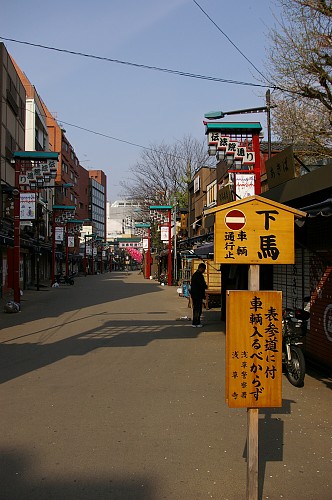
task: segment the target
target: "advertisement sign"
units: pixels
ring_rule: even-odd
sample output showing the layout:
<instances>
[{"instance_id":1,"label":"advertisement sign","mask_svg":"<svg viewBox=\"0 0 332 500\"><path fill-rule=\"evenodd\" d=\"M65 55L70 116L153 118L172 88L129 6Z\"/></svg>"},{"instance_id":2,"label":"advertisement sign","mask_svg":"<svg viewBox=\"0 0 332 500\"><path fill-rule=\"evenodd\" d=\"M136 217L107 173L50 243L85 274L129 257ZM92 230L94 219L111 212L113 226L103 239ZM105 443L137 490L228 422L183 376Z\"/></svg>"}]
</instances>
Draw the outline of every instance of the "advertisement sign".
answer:
<instances>
[{"instance_id":1,"label":"advertisement sign","mask_svg":"<svg viewBox=\"0 0 332 500\"><path fill-rule=\"evenodd\" d=\"M282 291L227 291L226 357L226 400L229 407L236 408L244 407L249 408L282 407Z\"/></svg>"},{"instance_id":2,"label":"advertisement sign","mask_svg":"<svg viewBox=\"0 0 332 500\"><path fill-rule=\"evenodd\" d=\"M235 186L236 198L239 199L247 198L247 197L255 195L255 174L251 173L250 174L238 173L234 173L235 181Z\"/></svg>"},{"instance_id":3,"label":"advertisement sign","mask_svg":"<svg viewBox=\"0 0 332 500\"><path fill-rule=\"evenodd\" d=\"M36 216L36 193L32 192L23 192L21 193L20 194L20 220L35 220Z\"/></svg>"},{"instance_id":4,"label":"advertisement sign","mask_svg":"<svg viewBox=\"0 0 332 500\"><path fill-rule=\"evenodd\" d=\"M143 250L148 250L149 246L149 239L147 238L143 238L142 242L142 246Z\"/></svg>"}]
</instances>

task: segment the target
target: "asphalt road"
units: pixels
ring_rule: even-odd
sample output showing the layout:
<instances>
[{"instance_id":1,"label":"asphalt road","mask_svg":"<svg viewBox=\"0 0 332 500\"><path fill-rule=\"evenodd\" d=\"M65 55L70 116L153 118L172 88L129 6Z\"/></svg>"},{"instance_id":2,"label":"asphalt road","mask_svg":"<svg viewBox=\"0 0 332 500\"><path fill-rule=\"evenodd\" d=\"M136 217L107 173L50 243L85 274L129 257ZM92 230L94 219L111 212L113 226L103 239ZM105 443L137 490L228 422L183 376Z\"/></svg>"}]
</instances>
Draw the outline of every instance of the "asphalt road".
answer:
<instances>
[{"instance_id":1,"label":"asphalt road","mask_svg":"<svg viewBox=\"0 0 332 500\"><path fill-rule=\"evenodd\" d=\"M245 457L247 422L246 410L229 409L224 401L224 365L225 333L219 310L204 311L203 329L192 329L189 321L177 319L190 314L186 299L179 297L175 287L164 287L135 273L113 273L76 279L75 285L26 293L23 297L21 314L0 314L0 373L1 429L0 500L81 500L200 500L213 498L220 500L244 500L246 495L246 462ZM283 379L283 408L260 410L259 430L260 446L259 499L332 500L332 379L312 371L307 374L304 388L296 389Z\"/></svg>"}]
</instances>

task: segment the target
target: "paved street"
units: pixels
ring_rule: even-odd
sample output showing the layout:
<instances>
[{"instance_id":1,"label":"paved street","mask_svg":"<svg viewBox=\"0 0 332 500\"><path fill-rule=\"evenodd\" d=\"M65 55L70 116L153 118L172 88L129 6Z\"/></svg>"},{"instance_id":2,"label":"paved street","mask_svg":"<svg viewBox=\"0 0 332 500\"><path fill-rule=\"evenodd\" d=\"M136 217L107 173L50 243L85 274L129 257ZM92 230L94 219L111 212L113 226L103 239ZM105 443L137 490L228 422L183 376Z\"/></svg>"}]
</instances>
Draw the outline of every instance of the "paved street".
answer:
<instances>
[{"instance_id":1,"label":"paved street","mask_svg":"<svg viewBox=\"0 0 332 500\"><path fill-rule=\"evenodd\" d=\"M220 500L245 500L246 468L245 456L247 421L245 410L229 409L224 400L224 365L225 333L219 310L204 311L202 329L192 329L189 321L178 318L190 314L186 299L179 297L175 287L164 287L133 272L107 274L77 278L74 285L26 292L23 297L21 314L0 313L1 365L1 431L0 500L81 500L203 500L212 498ZM306 377L304 389L296 389L283 377L283 407L260 412L260 499L332 500L332 380L312 371Z\"/></svg>"}]
</instances>

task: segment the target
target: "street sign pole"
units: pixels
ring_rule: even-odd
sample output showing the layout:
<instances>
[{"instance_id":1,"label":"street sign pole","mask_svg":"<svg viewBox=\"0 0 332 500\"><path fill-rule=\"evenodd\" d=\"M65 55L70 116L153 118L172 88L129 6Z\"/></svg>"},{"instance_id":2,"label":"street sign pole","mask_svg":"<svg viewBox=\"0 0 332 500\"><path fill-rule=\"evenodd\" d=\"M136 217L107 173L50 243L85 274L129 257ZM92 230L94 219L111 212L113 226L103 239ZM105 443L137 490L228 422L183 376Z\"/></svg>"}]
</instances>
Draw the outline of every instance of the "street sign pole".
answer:
<instances>
[{"instance_id":1,"label":"street sign pole","mask_svg":"<svg viewBox=\"0 0 332 500\"><path fill-rule=\"evenodd\" d=\"M248 408L247 411L247 477L246 500L258 500L258 467L259 463L258 446L259 445L258 438L259 435L258 430L258 422L259 408ZM259 290L260 266L251 264L248 271L248 290Z\"/></svg>"}]
</instances>

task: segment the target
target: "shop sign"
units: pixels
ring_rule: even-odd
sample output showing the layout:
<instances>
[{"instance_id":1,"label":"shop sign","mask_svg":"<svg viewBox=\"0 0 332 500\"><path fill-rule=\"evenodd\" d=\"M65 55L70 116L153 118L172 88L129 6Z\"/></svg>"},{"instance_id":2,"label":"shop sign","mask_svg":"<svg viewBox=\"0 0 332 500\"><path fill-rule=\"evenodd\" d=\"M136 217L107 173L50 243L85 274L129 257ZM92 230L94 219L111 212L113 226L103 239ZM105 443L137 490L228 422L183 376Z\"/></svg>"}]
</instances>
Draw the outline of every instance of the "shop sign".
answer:
<instances>
[{"instance_id":1,"label":"shop sign","mask_svg":"<svg viewBox=\"0 0 332 500\"><path fill-rule=\"evenodd\" d=\"M295 168L293 150L292 145L272 157L265 162L267 178L268 185L270 189L291 179L295 178Z\"/></svg>"}]
</instances>

